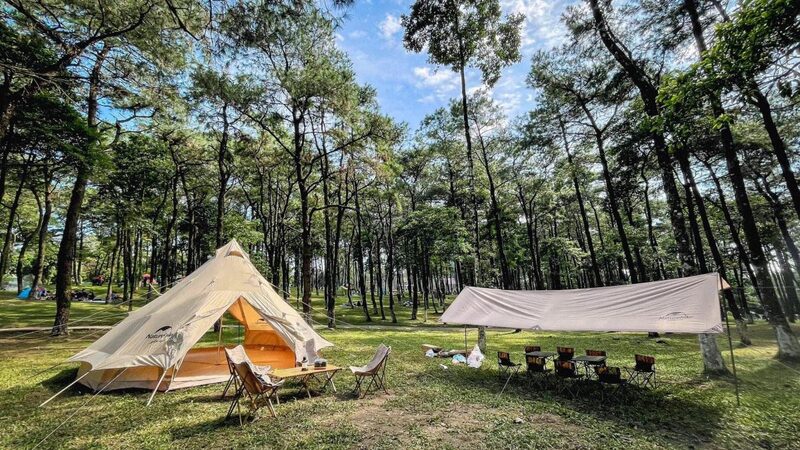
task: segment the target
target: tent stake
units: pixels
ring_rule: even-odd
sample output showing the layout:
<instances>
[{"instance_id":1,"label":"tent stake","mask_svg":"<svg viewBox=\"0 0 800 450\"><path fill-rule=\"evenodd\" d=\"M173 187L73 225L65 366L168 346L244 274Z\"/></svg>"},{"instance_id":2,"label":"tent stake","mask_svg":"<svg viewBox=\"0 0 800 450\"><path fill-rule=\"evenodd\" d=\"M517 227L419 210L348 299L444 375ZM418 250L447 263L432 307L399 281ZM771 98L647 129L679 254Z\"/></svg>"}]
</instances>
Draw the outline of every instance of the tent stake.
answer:
<instances>
[{"instance_id":1,"label":"tent stake","mask_svg":"<svg viewBox=\"0 0 800 450\"><path fill-rule=\"evenodd\" d=\"M729 345L731 360L732 369L734 377L735 390L737 406L740 406L740 396L739 383L735 361L734 352L732 345L731 331L730 326L727 308L724 299L720 295L720 299L725 319L727 331L727 337Z\"/></svg>"},{"instance_id":2,"label":"tent stake","mask_svg":"<svg viewBox=\"0 0 800 450\"><path fill-rule=\"evenodd\" d=\"M61 390L45 401L39 405L40 408L64 392L90 373L90 371L88 371L79 377L71 383L69 384Z\"/></svg>"},{"instance_id":3,"label":"tent stake","mask_svg":"<svg viewBox=\"0 0 800 450\"><path fill-rule=\"evenodd\" d=\"M146 406L150 405L157 391L165 376L167 372L167 370L166 369L162 369L162 374L157 383L147 402Z\"/></svg>"}]
</instances>

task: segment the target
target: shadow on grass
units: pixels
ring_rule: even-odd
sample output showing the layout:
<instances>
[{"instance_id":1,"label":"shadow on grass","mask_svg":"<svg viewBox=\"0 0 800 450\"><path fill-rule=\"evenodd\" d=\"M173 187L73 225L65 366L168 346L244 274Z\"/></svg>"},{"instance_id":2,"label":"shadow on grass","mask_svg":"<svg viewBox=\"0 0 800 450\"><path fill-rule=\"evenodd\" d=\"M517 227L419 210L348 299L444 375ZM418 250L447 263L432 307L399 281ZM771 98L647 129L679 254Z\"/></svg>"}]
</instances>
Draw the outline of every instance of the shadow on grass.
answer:
<instances>
[{"instance_id":1,"label":"shadow on grass","mask_svg":"<svg viewBox=\"0 0 800 450\"><path fill-rule=\"evenodd\" d=\"M465 368L447 371L432 369L418 375L425 377L431 377L454 390L471 391L483 397L495 397L495 407L503 408L503 397L512 397L518 400L549 403L568 408L580 414L591 416L602 422L613 422L618 426L634 428L683 446L699 440L707 442L714 439L725 411L720 408L703 402L703 396L698 396L696 400L686 398L685 388L679 385L660 384L657 389L643 389L632 385L614 397L602 398L600 390L606 388L594 382L581 381L573 390L576 394L575 398L568 392L558 392L553 383L543 386L532 385L522 372L510 380L503 394L499 395L507 378L498 378L498 372L493 369L473 370Z\"/></svg>"},{"instance_id":2,"label":"shadow on grass","mask_svg":"<svg viewBox=\"0 0 800 450\"><path fill-rule=\"evenodd\" d=\"M52 393L51 395L59 391L75 380L78 372L78 368L68 368L62 370L51 377L42 381L40 385ZM66 396L76 392L86 392L91 390L77 383L68 390L63 393L62 396Z\"/></svg>"}]
</instances>

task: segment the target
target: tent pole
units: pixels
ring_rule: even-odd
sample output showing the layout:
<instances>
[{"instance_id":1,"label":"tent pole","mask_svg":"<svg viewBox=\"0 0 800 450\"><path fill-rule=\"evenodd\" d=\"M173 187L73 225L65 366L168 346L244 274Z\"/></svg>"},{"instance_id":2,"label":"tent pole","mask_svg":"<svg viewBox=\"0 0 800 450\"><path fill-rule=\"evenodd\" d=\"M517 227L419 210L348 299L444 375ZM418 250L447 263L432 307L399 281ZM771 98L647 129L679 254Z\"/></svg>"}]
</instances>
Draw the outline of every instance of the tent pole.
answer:
<instances>
[{"instance_id":1,"label":"tent pole","mask_svg":"<svg viewBox=\"0 0 800 450\"><path fill-rule=\"evenodd\" d=\"M222 348L223 334L223 316L220 316L219 321L219 333L217 351L217 355L219 355L220 349L221 346Z\"/></svg>"},{"instance_id":2,"label":"tent pole","mask_svg":"<svg viewBox=\"0 0 800 450\"><path fill-rule=\"evenodd\" d=\"M170 381L165 392L169 392L171 388L171 386L175 378L185 359L186 355L184 355L177 363L172 366L173 371L171 375Z\"/></svg>"},{"instance_id":3,"label":"tent pole","mask_svg":"<svg viewBox=\"0 0 800 450\"><path fill-rule=\"evenodd\" d=\"M739 383L735 361L734 352L732 344L731 332L730 325L727 308L724 300L720 295L720 300L722 307L725 319L727 332L727 336L731 358L732 372L733 370L735 389L737 406L740 406L740 396Z\"/></svg>"},{"instance_id":4,"label":"tent pole","mask_svg":"<svg viewBox=\"0 0 800 450\"><path fill-rule=\"evenodd\" d=\"M150 405L157 391L165 376L167 372L167 370L166 369L162 369L162 374L157 383L151 395L148 400L146 406Z\"/></svg>"},{"instance_id":5,"label":"tent pole","mask_svg":"<svg viewBox=\"0 0 800 450\"><path fill-rule=\"evenodd\" d=\"M467 335L467 327L465 324L464 329L464 338L465 352L468 352Z\"/></svg>"},{"instance_id":6,"label":"tent pole","mask_svg":"<svg viewBox=\"0 0 800 450\"><path fill-rule=\"evenodd\" d=\"M41 407L48 403L55 398L64 392L90 373L90 371L88 371L76 379L61 390L45 401L38 406Z\"/></svg>"}]
</instances>

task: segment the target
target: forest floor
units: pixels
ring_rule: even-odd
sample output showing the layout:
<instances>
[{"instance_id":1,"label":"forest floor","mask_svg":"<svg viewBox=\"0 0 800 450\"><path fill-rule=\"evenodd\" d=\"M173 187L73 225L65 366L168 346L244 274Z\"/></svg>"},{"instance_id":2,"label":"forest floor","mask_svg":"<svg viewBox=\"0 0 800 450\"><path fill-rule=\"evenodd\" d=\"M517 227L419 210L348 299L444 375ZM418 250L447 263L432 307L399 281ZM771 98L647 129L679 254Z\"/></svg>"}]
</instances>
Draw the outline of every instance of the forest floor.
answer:
<instances>
[{"instance_id":1,"label":"forest floor","mask_svg":"<svg viewBox=\"0 0 800 450\"><path fill-rule=\"evenodd\" d=\"M576 398L533 387L523 379L512 379L504 392L491 356L480 370L451 365L449 360L424 358L420 344L430 343L449 348L464 347L464 329L444 328L432 330L429 323L418 330L404 325L395 330L356 328L319 331L336 346L323 352L331 364L342 366L364 364L381 341L394 347L388 368L389 395L375 393L360 401L348 394L354 383L348 372L337 375L338 393L315 395L311 400L291 386L282 391L277 420L265 415L241 428L236 420L223 420L229 403L219 399L221 384L159 394L150 407L144 407L149 393L135 390L95 395L82 387L71 388L43 409L37 406L75 378L75 364L55 366L99 337L104 331L75 331L68 338L50 339L38 334L0 334L0 440L0 448L106 448L220 448L243 447L272 448L560 448L797 448L800 431L800 365L788 365L775 360L776 349L770 328L761 322L751 327L754 346L735 349L741 387L741 406L737 408L732 378L710 379L704 376L695 336L669 335L655 340L639 334L488 331L488 354L507 349L520 361L522 346L534 344L550 350L560 345L608 350L610 365L628 366L634 353L653 354L657 359L659 388L646 391L631 390L624 398L603 403L596 388L590 388ZM23 323L21 318L7 319L17 301L0 299L0 319L5 323ZM225 342L234 343L240 336L236 328L225 329ZM478 336L474 329L467 336L470 348ZM727 341L722 334L719 341L727 359ZM218 338L209 333L202 342L211 344Z\"/></svg>"}]
</instances>

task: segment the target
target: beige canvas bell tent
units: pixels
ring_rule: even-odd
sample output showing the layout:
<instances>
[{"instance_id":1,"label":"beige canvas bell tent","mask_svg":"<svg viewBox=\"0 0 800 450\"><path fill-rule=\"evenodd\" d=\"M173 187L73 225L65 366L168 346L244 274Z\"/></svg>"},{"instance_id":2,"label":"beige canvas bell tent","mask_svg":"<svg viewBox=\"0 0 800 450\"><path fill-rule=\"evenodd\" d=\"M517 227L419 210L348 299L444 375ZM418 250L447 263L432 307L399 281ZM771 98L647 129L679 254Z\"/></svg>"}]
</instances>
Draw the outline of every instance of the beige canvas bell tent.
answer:
<instances>
[{"instance_id":1,"label":"beige canvas bell tent","mask_svg":"<svg viewBox=\"0 0 800 450\"><path fill-rule=\"evenodd\" d=\"M204 334L227 312L244 327L243 345L253 363L280 368L293 367L305 357L312 360L317 350L334 345L321 337L305 321L273 288L254 266L236 241L232 241L216 251L216 255L160 297L134 312L86 349L71 357L69 361L81 363L76 381L95 390L138 388L157 390L176 389L227 381L229 374L222 346L194 347Z\"/></svg>"}]
</instances>

